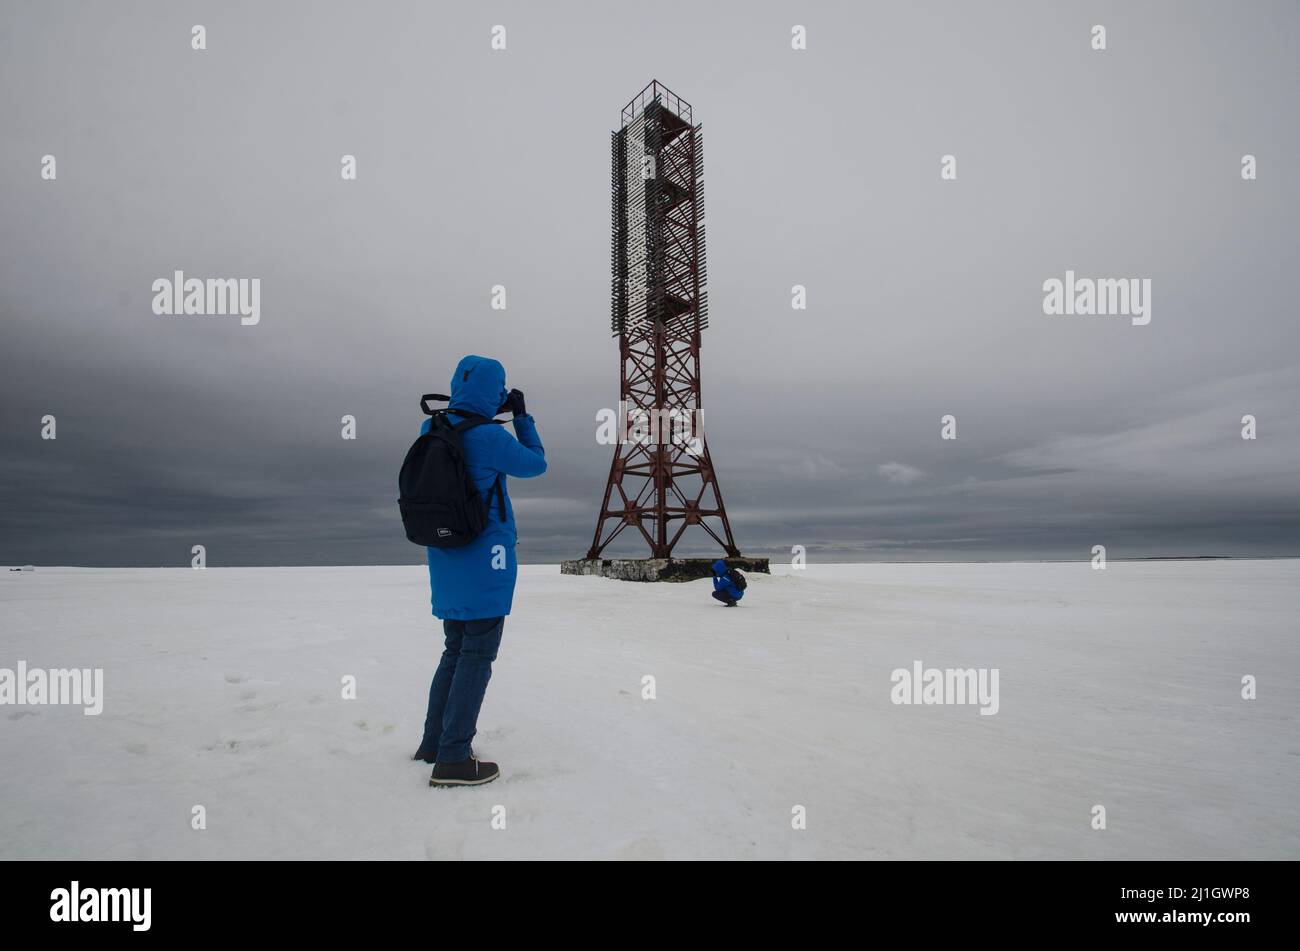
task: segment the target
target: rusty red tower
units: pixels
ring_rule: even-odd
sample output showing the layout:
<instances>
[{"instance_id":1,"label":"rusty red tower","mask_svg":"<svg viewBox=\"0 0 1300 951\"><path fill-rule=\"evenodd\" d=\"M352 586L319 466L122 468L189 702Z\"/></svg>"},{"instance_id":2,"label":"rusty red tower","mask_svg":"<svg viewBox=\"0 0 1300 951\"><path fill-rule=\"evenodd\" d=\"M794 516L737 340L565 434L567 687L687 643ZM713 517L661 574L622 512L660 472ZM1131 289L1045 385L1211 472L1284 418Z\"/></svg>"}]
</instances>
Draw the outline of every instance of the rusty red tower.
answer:
<instances>
[{"instance_id":1,"label":"rusty red tower","mask_svg":"<svg viewBox=\"0 0 1300 951\"><path fill-rule=\"evenodd\" d=\"M621 128L612 134L612 248L611 329L619 342L621 427L588 559L599 558L608 544L630 527L638 531L650 548L650 558L668 558L687 528L698 524L729 556L739 557L703 432L700 378L701 333L708 326L704 234L702 126L694 124L691 105L654 80L622 110Z\"/></svg>"}]
</instances>

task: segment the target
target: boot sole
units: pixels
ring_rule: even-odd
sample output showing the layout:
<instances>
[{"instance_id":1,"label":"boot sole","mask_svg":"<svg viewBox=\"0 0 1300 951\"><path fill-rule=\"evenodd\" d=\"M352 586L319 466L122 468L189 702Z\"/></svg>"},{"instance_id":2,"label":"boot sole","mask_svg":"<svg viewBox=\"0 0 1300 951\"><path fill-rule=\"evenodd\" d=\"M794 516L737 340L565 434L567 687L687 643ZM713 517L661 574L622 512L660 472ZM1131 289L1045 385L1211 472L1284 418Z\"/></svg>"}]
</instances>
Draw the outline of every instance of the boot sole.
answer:
<instances>
[{"instance_id":1,"label":"boot sole","mask_svg":"<svg viewBox=\"0 0 1300 951\"><path fill-rule=\"evenodd\" d=\"M482 778L470 780L458 780L452 779L442 780L430 779L428 784L432 787L474 786L487 784L495 780L500 776L499 771L486 778Z\"/></svg>"}]
</instances>

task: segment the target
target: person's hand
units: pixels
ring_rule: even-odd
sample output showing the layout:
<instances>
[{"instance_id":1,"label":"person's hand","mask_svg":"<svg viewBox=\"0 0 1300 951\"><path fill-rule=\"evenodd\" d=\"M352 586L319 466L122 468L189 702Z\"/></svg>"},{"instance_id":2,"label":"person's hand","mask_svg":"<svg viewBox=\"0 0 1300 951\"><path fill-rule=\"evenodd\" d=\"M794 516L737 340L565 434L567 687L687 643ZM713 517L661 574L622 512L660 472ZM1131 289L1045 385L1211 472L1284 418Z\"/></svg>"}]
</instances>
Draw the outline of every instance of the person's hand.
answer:
<instances>
[{"instance_id":1,"label":"person's hand","mask_svg":"<svg viewBox=\"0 0 1300 951\"><path fill-rule=\"evenodd\" d=\"M514 417L526 415L525 398L523 392L517 388L510 390L507 396L505 405L503 409L510 409Z\"/></svg>"}]
</instances>

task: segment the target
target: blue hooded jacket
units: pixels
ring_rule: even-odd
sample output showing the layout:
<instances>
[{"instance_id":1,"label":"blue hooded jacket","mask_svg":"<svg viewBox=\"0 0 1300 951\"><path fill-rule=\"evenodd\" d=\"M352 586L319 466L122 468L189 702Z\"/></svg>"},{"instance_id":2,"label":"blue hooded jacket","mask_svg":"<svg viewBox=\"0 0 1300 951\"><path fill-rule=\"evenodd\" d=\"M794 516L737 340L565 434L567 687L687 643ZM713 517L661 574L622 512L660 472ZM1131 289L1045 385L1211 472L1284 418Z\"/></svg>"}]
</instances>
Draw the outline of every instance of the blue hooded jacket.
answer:
<instances>
[{"instance_id":1,"label":"blue hooded jacket","mask_svg":"<svg viewBox=\"0 0 1300 951\"><path fill-rule=\"evenodd\" d=\"M738 601L744 596L744 592L733 583L728 572L728 567L724 561L720 559L714 562L712 566L714 591L721 591L726 595L734 600Z\"/></svg>"},{"instance_id":2,"label":"blue hooded jacket","mask_svg":"<svg viewBox=\"0 0 1300 951\"><path fill-rule=\"evenodd\" d=\"M505 491L507 476L530 478L543 474L548 466L532 415L514 417L515 439L500 424L481 424L462 433L468 473L489 505L488 525L469 545L451 549L427 548L427 558L430 577L432 614L443 619L471 620L501 617L510 614L517 571L516 550L517 535L512 506L506 491L504 520L496 493L488 494L499 475ZM464 357L457 366L450 387L449 417L453 423L461 421L453 410L459 408L491 418L495 415L506 399L505 370L497 360L472 355ZM431 421L426 418L420 432L427 431Z\"/></svg>"}]
</instances>

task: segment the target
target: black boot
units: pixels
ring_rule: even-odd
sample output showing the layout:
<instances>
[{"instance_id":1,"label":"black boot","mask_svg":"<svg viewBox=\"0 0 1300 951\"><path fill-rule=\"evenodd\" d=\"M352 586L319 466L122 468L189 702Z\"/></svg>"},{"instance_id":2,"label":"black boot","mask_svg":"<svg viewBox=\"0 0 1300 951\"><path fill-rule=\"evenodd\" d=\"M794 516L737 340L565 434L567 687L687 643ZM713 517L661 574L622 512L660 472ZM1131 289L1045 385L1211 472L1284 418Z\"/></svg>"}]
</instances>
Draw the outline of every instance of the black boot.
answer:
<instances>
[{"instance_id":1,"label":"black boot","mask_svg":"<svg viewBox=\"0 0 1300 951\"><path fill-rule=\"evenodd\" d=\"M728 607L736 606L737 601L727 596L723 591L712 591L712 597L721 602Z\"/></svg>"},{"instance_id":2,"label":"black boot","mask_svg":"<svg viewBox=\"0 0 1300 951\"><path fill-rule=\"evenodd\" d=\"M497 764L489 762L480 762L472 756L465 761L456 763L436 763L429 781L429 786L465 786L486 784L496 779L500 774Z\"/></svg>"}]
</instances>

